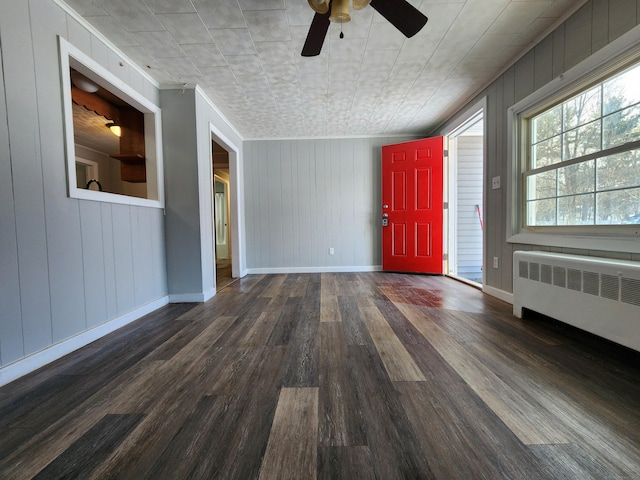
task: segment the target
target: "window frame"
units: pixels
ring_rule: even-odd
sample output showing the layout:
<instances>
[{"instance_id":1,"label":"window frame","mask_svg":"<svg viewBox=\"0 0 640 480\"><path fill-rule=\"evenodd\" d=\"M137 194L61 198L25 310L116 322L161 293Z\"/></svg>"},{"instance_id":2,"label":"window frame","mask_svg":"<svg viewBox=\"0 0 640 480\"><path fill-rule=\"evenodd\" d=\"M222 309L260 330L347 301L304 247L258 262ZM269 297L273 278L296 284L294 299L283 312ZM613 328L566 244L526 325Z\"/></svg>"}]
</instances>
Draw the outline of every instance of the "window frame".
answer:
<instances>
[{"instance_id":1,"label":"window frame","mask_svg":"<svg viewBox=\"0 0 640 480\"><path fill-rule=\"evenodd\" d=\"M604 81L609 77L622 70L640 62L640 27L636 27L612 42L577 65L509 108L507 112L508 176L506 237L509 243L513 243L595 250L640 253L640 225L586 225L564 226L526 226L526 203L525 174L528 170L528 161L531 145L531 134L530 123L525 120L562 103L576 94ZM569 166L565 163L553 165Z\"/></svg>"},{"instance_id":2,"label":"window frame","mask_svg":"<svg viewBox=\"0 0 640 480\"><path fill-rule=\"evenodd\" d=\"M164 208L164 188L162 146L161 109L156 105L63 38L59 36L59 57L62 90L67 184L68 196L72 198L145 207ZM145 134L145 155L147 175L147 199L120 194L78 188L75 169L76 160L71 90L70 68L74 68L92 81L106 89L143 113Z\"/></svg>"}]
</instances>

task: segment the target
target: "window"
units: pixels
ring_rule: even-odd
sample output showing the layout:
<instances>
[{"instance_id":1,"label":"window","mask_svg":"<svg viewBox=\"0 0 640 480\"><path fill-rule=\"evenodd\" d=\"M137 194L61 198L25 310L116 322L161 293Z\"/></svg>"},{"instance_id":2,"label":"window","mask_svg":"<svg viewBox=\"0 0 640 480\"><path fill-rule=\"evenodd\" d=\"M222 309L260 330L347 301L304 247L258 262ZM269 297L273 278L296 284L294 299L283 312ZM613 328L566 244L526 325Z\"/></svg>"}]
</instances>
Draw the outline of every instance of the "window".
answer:
<instances>
[{"instance_id":1,"label":"window","mask_svg":"<svg viewBox=\"0 0 640 480\"><path fill-rule=\"evenodd\" d=\"M65 119L66 161L69 197L82 199L142 206L163 207L163 192L161 146L160 109L117 77L63 39L59 38L61 71Z\"/></svg>"},{"instance_id":2,"label":"window","mask_svg":"<svg viewBox=\"0 0 640 480\"><path fill-rule=\"evenodd\" d=\"M527 138L523 175L523 228L627 225L640 223L640 63L597 81L555 104L522 114L523 138Z\"/></svg>"}]
</instances>

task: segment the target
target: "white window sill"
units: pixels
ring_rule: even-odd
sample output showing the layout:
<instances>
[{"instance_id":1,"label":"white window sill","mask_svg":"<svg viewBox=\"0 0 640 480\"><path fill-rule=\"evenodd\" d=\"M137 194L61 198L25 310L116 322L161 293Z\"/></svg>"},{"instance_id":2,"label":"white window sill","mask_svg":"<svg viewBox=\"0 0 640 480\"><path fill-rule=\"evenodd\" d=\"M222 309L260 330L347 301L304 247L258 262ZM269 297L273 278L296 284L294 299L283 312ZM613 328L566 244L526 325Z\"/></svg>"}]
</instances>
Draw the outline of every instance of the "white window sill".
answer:
<instances>
[{"instance_id":1,"label":"white window sill","mask_svg":"<svg viewBox=\"0 0 640 480\"><path fill-rule=\"evenodd\" d=\"M523 232L513 235L507 239L509 243L546 246L587 250L592 250L607 251L621 253L640 253L640 224L634 234L622 236L618 235L575 235Z\"/></svg>"},{"instance_id":2,"label":"white window sill","mask_svg":"<svg viewBox=\"0 0 640 480\"><path fill-rule=\"evenodd\" d=\"M102 202L154 208L164 208L162 202L152 199L148 199L137 197L93 190L89 190L77 188L69 188L69 197L78 199Z\"/></svg>"}]
</instances>

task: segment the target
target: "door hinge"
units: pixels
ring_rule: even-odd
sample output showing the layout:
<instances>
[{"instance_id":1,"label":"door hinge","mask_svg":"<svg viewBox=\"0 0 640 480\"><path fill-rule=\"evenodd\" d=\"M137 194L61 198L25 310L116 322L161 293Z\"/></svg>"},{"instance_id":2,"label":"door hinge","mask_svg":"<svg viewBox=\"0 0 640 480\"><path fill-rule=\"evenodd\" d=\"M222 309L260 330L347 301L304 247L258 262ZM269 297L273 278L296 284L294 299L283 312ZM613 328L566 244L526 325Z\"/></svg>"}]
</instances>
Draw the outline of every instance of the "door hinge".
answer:
<instances>
[{"instance_id":1,"label":"door hinge","mask_svg":"<svg viewBox=\"0 0 640 480\"><path fill-rule=\"evenodd\" d=\"M443 209L445 209L445 210L449 208L448 202L444 202L443 205Z\"/></svg>"},{"instance_id":2,"label":"door hinge","mask_svg":"<svg viewBox=\"0 0 640 480\"><path fill-rule=\"evenodd\" d=\"M444 157L448 157L449 153L448 155L448 150L444 150L443 155Z\"/></svg>"},{"instance_id":3,"label":"door hinge","mask_svg":"<svg viewBox=\"0 0 640 480\"><path fill-rule=\"evenodd\" d=\"M444 261L448 261L448 253L444 253L443 255L443 259Z\"/></svg>"}]
</instances>

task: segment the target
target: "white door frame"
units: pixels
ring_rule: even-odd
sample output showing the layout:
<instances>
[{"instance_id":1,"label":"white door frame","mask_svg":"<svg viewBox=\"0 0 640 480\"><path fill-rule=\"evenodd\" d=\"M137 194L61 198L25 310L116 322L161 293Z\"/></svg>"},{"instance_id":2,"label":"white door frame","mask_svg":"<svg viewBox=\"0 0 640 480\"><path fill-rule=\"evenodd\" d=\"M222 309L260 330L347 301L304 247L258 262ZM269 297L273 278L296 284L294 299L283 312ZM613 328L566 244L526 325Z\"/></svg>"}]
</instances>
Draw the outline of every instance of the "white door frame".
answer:
<instances>
[{"instance_id":1,"label":"white door frame","mask_svg":"<svg viewBox=\"0 0 640 480\"><path fill-rule=\"evenodd\" d=\"M214 141L224 148L229 153L229 209L230 213L229 220L231 224L230 232L231 236L232 274L232 278L239 278L244 277L247 273L246 269L241 268L244 264L244 249L241 247L244 241L243 228L243 218L241 205L242 191L241 164L240 149L232 142L213 124L209 122L210 132L210 140ZM210 142L210 165L211 173L210 177L211 188L213 188L213 150ZM213 250L213 257L215 260L215 233L211 247ZM213 214L211 220L213 227Z\"/></svg>"},{"instance_id":2,"label":"white door frame","mask_svg":"<svg viewBox=\"0 0 640 480\"><path fill-rule=\"evenodd\" d=\"M456 203L457 195L457 137L472 124L478 121L479 117L483 117L483 136L486 140L487 133L486 110L487 102L485 96L483 98L471 106L454 119L442 133L446 140L448 156L445 166L445 182L446 200L448 204L448 211L445 223L445 241L447 256L447 267L445 274L469 283L476 284L458 276L455 268L457 251L456 246L457 238L455 229L457 213ZM482 235L482 248L483 252L482 271L482 285L486 284L486 253L485 249L486 243L486 233L483 228ZM486 149L487 142L483 141L483 174L482 184L486 186L486 162L487 154ZM486 203L486 189L483 188L482 199L482 212Z\"/></svg>"}]
</instances>

